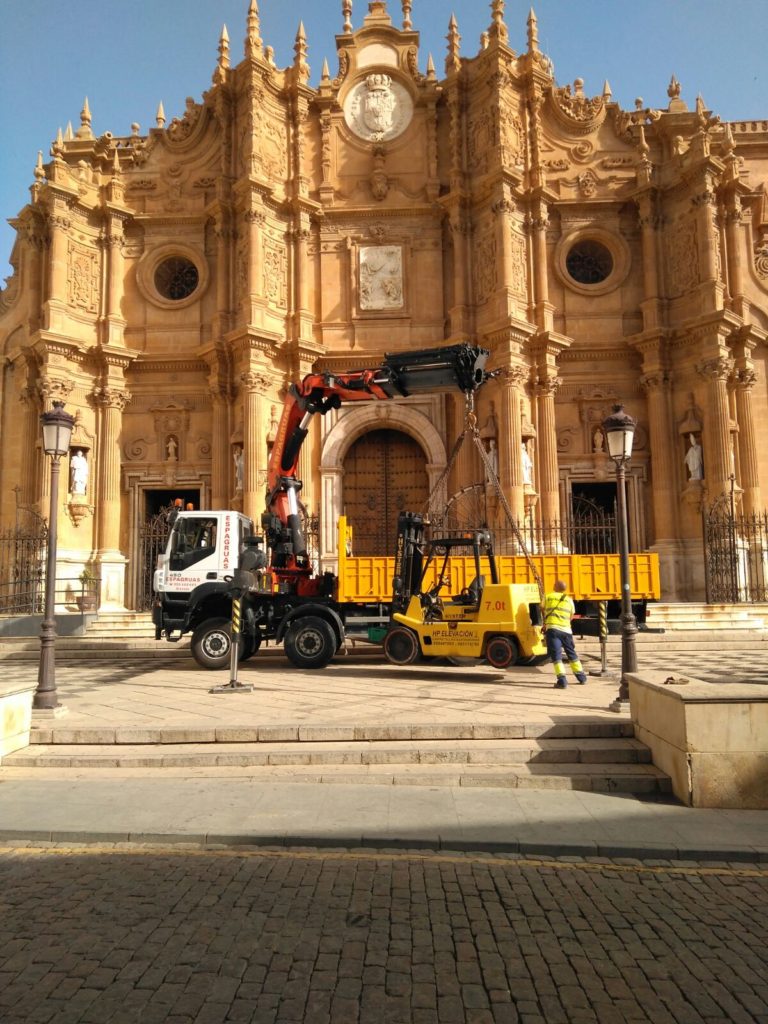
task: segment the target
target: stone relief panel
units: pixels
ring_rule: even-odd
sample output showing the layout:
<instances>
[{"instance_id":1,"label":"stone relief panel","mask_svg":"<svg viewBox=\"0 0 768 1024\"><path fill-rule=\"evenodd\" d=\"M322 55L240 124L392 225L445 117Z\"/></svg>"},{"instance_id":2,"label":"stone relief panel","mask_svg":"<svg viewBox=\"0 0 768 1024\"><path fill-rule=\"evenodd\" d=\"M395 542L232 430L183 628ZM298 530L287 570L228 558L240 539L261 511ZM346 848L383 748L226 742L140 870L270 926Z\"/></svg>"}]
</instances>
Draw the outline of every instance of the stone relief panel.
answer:
<instances>
[{"instance_id":1,"label":"stone relief panel","mask_svg":"<svg viewBox=\"0 0 768 1024\"><path fill-rule=\"evenodd\" d=\"M98 270L98 257L96 253L71 241L68 248L68 299L69 305L80 308L90 313L97 313L99 307L98 284L99 279Z\"/></svg>"},{"instance_id":2,"label":"stone relief panel","mask_svg":"<svg viewBox=\"0 0 768 1024\"><path fill-rule=\"evenodd\" d=\"M696 245L696 225L692 222L679 222L675 226L671 227L667 239L667 260L668 282L670 295L674 297L681 296L699 283L698 256Z\"/></svg>"},{"instance_id":3,"label":"stone relief panel","mask_svg":"<svg viewBox=\"0 0 768 1024\"><path fill-rule=\"evenodd\" d=\"M468 132L468 157L470 170L477 173L484 173L488 170L490 155L498 141L498 110L495 106L474 115L470 120Z\"/></svg>"},{"instance_id":4,"label":"stone relief panel","mask_svg":"<svg viewBox=\"0 0 768 1024\"><path fill-rule=\"evenodd\" d=\"M269 239L264 239L263 285L264 294L268 300L280 306L285 307L286 303L287 283L286 278L286 256L284 248L278 245Z\"/></svg>"},{"instance_id":5,"label":"stone relief panel","mask_svg":"<svg viewBox=\"0 0 768 1024\"><path fill-rule=\"evenodd\" d=\"M522 297L527 296L527 274L526 245L524 236L512 228L511 233L511 278L509 283L514 293Z\"/></svg>"},{"instance_id":6,"label":"stone relief panel","mask_svg":"<svg viewBox=\"0 0 768 1024\"><path fill-rule=\"evenodd\" d=\"M352 132L366 141L384 141L396 138L406 130L413 116L413 103L407 90L390 76L382 73L373 73L354 86L345 99L343 107L346 123Z\"/></svg>"},{"instance_id":7,"label":"stone relief panel","mask_svg":"<svg viewBox=\"0 0 768 1024\"><path fill-rule=\"evenodd\" d=\"M497 288L497 247L495 235L491 231L480 238L475 250L472 271L473 284L475 301L479 304L485 302Z\"/></svg>"},{"instance_id":8,"label":"stone relief panel","mask_svg":"<svg viewBox=\"0 0 768 1024\"><path fill-rule=\"evenodd\" d=\"M386 246L362 246L359 251L359 306L361 310L375 310L402 309L404 305L403 284L402 247L394 245Z\"/></svg>"}]
</instances>

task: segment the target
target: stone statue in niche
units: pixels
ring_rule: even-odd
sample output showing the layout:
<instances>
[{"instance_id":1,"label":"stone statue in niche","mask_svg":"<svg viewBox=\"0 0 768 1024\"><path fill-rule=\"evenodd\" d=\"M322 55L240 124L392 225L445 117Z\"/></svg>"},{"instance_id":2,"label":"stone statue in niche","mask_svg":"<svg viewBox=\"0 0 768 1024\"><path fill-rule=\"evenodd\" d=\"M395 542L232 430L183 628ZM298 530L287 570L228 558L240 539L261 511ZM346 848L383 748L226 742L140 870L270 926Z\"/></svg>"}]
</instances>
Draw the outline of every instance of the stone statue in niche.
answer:
<instances>
[{"instance_id":1,"label":"stone statue in niche","mask_svg":"<svg viewBox=\"0 0 768 1024\"><path fill-rule=\"evenodd\" d=\"M703 460L702 447L698 442L694 434L690 434L689 437L690 446L685 457L685 463L688 469L689 475L689 479L693 481L699 481L703 479Z\"/></svg>"},{"instance_id":2,"label":"stone statue in niche","mask_svg":"<svg viewBox=\"0 0 768 1024\"><path fill-rule=\"evenodd\" d=\"M166 461L174 462L177 461L178 442L174 435L169 435L166 441Z\"/></svg>"},{"instance_id":3,"label":"stone statue in niche","mask_svg":"<svg viewBox=\"0 0 768 1024\"><path fill-rule=\"evenodd\" d=\"M244 457L242 447L236 446L233 451L233 458L235 469L235 491L240 493L243 489L244 469Z\"/></svg>"},{"instance_id":4,"label":"stone statue in niche","mask_svg":"<svg viewBox=\"0 0 768 1024\"><path fill-rule=\"evenodd\" d=\"M70 471L71 475L70 490L73 495L86 495L89 471L88 463L83 451L78 449L71 457L70 462Z\"/></svg>"},{"instance_id":5,"label":"stone statue in niche","mask_svg":"<svg viewBox=\"0 0 768 1024\"><path fill-rule=\"evenodd\" d=\"M532 473L533 475L533 463L527 446L525 443L521 443L521 460L523 481L524 485L532 486L533 482Z\"/></svg>"},{"instance_id":6,"label":"stone statue in niche","mask_svg":"<svg viewBox=\"0 0 768 1024\"><path fill-rule=\"evenodd\" d=\"M488 482L492 482L498 478L498 471L499 467L498 458L498 451L495 438L491 437L489 440L489 444L487 453L490 470L486 474L488 478Z\"/></svg>"},{"instance_id":7,"label":"stone statue in niche","mask_svg":"<svg viewBox=\"0 0 768 1024\"><path fill-rule=\"evenodd\" d=\"M365 246L360 248L359 265L359 285L360 293L359 302L361 310L403 309L402 252L400 246Z\"/></svg>"},{"instance_id":8,"label":"stone statue in niche","mask_svg":"<svg viewBox=\"0 0 768 1024\"><path fill-rule=\"evenodd\" d=\"M593 451L596 453L603 453L605 438L602 429L597 428L594 432L593 437Z\"/></svg>"}]
</instances>

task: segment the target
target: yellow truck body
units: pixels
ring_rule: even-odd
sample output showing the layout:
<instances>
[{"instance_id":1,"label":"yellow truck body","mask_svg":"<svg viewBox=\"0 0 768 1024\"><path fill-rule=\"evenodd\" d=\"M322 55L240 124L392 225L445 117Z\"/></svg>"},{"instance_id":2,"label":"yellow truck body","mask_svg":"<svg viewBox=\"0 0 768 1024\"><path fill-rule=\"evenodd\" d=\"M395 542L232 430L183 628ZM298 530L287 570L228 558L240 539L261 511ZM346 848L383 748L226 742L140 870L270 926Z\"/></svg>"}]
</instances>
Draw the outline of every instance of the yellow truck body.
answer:
<instances>
[{"instance_id":1,"label":"yellow truck body","mask_svg":"<svg viewBox=\"0 0 768 1024\"><path fill-rule=\"evenodd\" d=\"M533 554L531 558L544 585L545 591L550 591L558 578L566 581L569 595L576 601L605 601L621 599L619 554ZM355 603L388 602L392 600L393 556L353 556L353 529L344 516L339 523L338 601ZM660 599L659 555L649 552L629 554L630 585L633 601ZM508 584L536 583L528 559L522 555L496 555L500 583ZM475 574L475 563L472 557L451 557L450 562L450 583L445 592L456 594L469 585ZM486 559L481 559L482 570L490 582L490 570ZM432 581L428 572L424 580L425 590ZM439 567L434 564L429 571L436 575Z\"/></svg>"}]
</instances>

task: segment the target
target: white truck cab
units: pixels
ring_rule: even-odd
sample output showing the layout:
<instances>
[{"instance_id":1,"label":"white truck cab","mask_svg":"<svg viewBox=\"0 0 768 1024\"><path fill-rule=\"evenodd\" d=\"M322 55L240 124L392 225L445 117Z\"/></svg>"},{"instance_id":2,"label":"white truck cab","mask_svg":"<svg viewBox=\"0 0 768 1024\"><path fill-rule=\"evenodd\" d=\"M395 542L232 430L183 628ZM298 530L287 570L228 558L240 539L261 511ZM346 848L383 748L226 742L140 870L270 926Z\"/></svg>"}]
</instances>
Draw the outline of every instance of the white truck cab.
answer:
<instances>
[{"instance_id":1,"label":"white truck cab","mask_svg":"<svg viewBox=\"0 0 768 1024\"><path fill-rule=\"evenodd\" d=\"M247 517L235 511L201 511L180 512L173 523L165 553L159 556L153 582L156 594L187 594L205 582L223 581L234 574L244 547L244 539L253 533L253 522Z\"/></svg>"}]
</instances>

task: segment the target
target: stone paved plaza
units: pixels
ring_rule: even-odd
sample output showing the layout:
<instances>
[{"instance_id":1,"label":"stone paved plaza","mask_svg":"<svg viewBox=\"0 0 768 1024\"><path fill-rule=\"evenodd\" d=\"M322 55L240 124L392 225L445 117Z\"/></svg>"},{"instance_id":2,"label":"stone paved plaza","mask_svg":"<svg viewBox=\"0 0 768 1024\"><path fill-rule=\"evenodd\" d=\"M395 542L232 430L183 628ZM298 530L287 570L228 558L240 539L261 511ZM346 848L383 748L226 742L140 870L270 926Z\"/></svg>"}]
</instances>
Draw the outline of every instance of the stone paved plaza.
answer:
<instances>
[{"instance_id":1,"label":"stone paved plaza","mask_svg":"<svg viewBox=\"0 0 768 1024\"><path fill-rule=\"evenodd\" d=\"M210 850L151 847L40 847L0 846L0 1020L5 1024L383 1024L542 1024L638 1022L657 1024L751 1024L768 1021L768 870L766 866L536 858L480 854L425 854L412 851Z\"/></svg>"}]
</instances>

